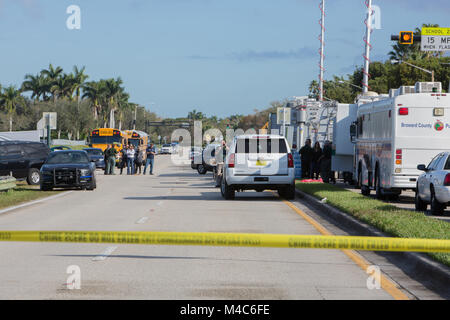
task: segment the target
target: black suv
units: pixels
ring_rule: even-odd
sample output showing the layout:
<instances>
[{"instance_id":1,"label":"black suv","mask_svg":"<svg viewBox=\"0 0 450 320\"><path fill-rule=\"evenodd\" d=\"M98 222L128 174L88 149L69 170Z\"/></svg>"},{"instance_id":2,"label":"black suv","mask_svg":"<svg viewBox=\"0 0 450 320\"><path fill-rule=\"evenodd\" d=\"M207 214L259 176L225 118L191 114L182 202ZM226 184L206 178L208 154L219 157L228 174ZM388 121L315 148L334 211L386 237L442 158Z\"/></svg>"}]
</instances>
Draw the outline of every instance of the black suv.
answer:
<instances>
[{"instance_id":1,"label":"black suv","mask_svg":"<svg viewBox=\"0 0 450 320\"><path fill-rule=\"evenodd\" d=\"M50 150L46 144L38 142L14 141L0 141L0 176L7 176L11 174L17 179L26 179L29 185L39 185L41 180L40 169L45 161L50 151Z\"/></svg>"}]
</instances>

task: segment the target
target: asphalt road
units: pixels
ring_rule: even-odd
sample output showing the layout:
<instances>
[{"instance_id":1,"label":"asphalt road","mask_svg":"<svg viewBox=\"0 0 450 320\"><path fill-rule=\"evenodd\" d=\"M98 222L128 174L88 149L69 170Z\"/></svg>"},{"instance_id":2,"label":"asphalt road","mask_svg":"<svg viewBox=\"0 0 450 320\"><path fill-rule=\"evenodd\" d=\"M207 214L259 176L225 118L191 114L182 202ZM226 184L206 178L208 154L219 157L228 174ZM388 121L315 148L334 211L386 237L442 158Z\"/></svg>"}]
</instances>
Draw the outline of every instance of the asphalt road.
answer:
<instances>
[{"instance_id":1,"label":"asphalt road","mask_svg":"<svg viewBox=\"0 0 450 320\"><path fill-rule=\"evenodd\" d=\"M382 289L368 290L366 272L341 251L333 250L167 246L49 243L0 243L0 299L394 299L391 295ZM171 164L169 156L158 156L156 160L156 176L104 176L99 172L97 191L73 191L61 197L0 215L0 230L76 230L229 232L299 234L319 234L317 230L285 203L272 193L239 193L235 201L225 201L221 198L219 190L213 187L211 175L200 176L189 167L176 167ZM72 265L79 266L81 273L81 290L67 289L67 268ZM422 288L432 298L437 298Z\"/></svg>"}]
</instances>

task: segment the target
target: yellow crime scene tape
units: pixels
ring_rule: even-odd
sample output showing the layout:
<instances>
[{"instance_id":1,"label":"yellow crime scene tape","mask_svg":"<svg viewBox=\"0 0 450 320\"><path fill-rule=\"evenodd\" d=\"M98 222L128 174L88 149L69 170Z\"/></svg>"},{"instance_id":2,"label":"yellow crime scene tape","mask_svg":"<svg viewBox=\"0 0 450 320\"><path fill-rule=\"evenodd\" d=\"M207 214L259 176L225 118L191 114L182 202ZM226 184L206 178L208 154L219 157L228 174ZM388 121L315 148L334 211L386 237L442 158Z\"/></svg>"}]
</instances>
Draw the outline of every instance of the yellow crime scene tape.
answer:
<instances>
[{"instance_id":1,"label":"yellow crime scene tape","mask_svg":"<svg viewBox=\"0 0 450 320\"><path fill-rule=\"evenodd\" d=\"M0 231L0 242L56 242L79 243L103 243L126 244L161 245L218 246L245 247L297 248L328 249L345 249L373 251L450 252L450 240L402 238L370 237L348 236L292 235L270 234L210 233L176 232L139 232L117 231Z\"/></svg>"}]
</instances>

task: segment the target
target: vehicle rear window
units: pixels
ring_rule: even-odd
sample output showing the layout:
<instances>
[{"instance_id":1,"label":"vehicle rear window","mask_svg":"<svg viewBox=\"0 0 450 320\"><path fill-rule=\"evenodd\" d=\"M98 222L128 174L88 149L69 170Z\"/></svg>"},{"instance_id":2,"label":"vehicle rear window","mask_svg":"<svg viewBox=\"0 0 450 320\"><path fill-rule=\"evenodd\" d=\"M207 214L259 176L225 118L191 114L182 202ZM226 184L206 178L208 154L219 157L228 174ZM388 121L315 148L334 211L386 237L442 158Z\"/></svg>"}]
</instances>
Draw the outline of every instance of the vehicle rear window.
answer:
<instances>
[{"instance_id":1,"label":"vehicle rear window","mask_svg":"<svg viewBox=\"0 0 450 320\"><path fill-rule=\"evenodd\" d=\"M450 170L450 156L449 156L446 161L445 165L444 170Z\"/></svg>"},{"instance_id":2,"label":"vehicle rear window","mask_svg":"<svg viewBox=\"0 0 450 320\"><path fill-rule=\"evenodd\" d=\"M238 139L237 141L235 153L267 153L272 154L283 153L287 153L288 151L285 139L264 139L258 138L252 139L249 138L245 139Z\"/></svg>"},{"instance_id":3,"label":"vehicle rear window","mask_svg":"<svg viewBox=\"0 0 450 320\"><path fill-rule=\"evenodd\" d=\"M50 155L46 163L49 164L67 164L76 163L74 164L81 163L89 163L89 160L86 154L81 152L57 152L55 153Z\"/></svg>"}]
</instances>

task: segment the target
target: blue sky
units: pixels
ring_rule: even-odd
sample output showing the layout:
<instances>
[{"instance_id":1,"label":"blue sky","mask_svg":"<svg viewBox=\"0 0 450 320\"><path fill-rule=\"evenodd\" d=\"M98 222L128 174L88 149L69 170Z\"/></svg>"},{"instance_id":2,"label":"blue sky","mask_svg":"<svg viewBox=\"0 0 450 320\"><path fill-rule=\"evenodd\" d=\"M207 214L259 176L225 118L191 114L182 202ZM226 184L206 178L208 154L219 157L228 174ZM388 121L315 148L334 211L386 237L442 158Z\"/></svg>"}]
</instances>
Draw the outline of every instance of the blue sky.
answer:
<instances>
[{"instance_id":1,"label":"blue sky","mask_svg":"<svg viewBox=\"0 0 450 320\"><path fill-rule=\"evenodd\" d=\"M318 8L319 0L92 0L0 0L0 84L5 85L14 84L18 86L26 73L36 74L50 63L61 66L68 72L74 65L85 66L91 80L121 76L133 102L140 103L163 117L184 116L194 108L209 115L226 116L237 113L244 114L267 107L271 101L307 94L310 81L318 77L319 24L320 12ZM355 66L362 65L365 8L363 0L327 0L326 37L326 78L351 73ZM381 30L374 30L372 58L376 60L385 60L392 44L389 36L403 30L412 30L423 23L436 23L449 28L450 1L446 0L374 0L381 9ZM66 29L66 9L71 3L81 7L81 30Z\"/></svg>"}]
</instances>

